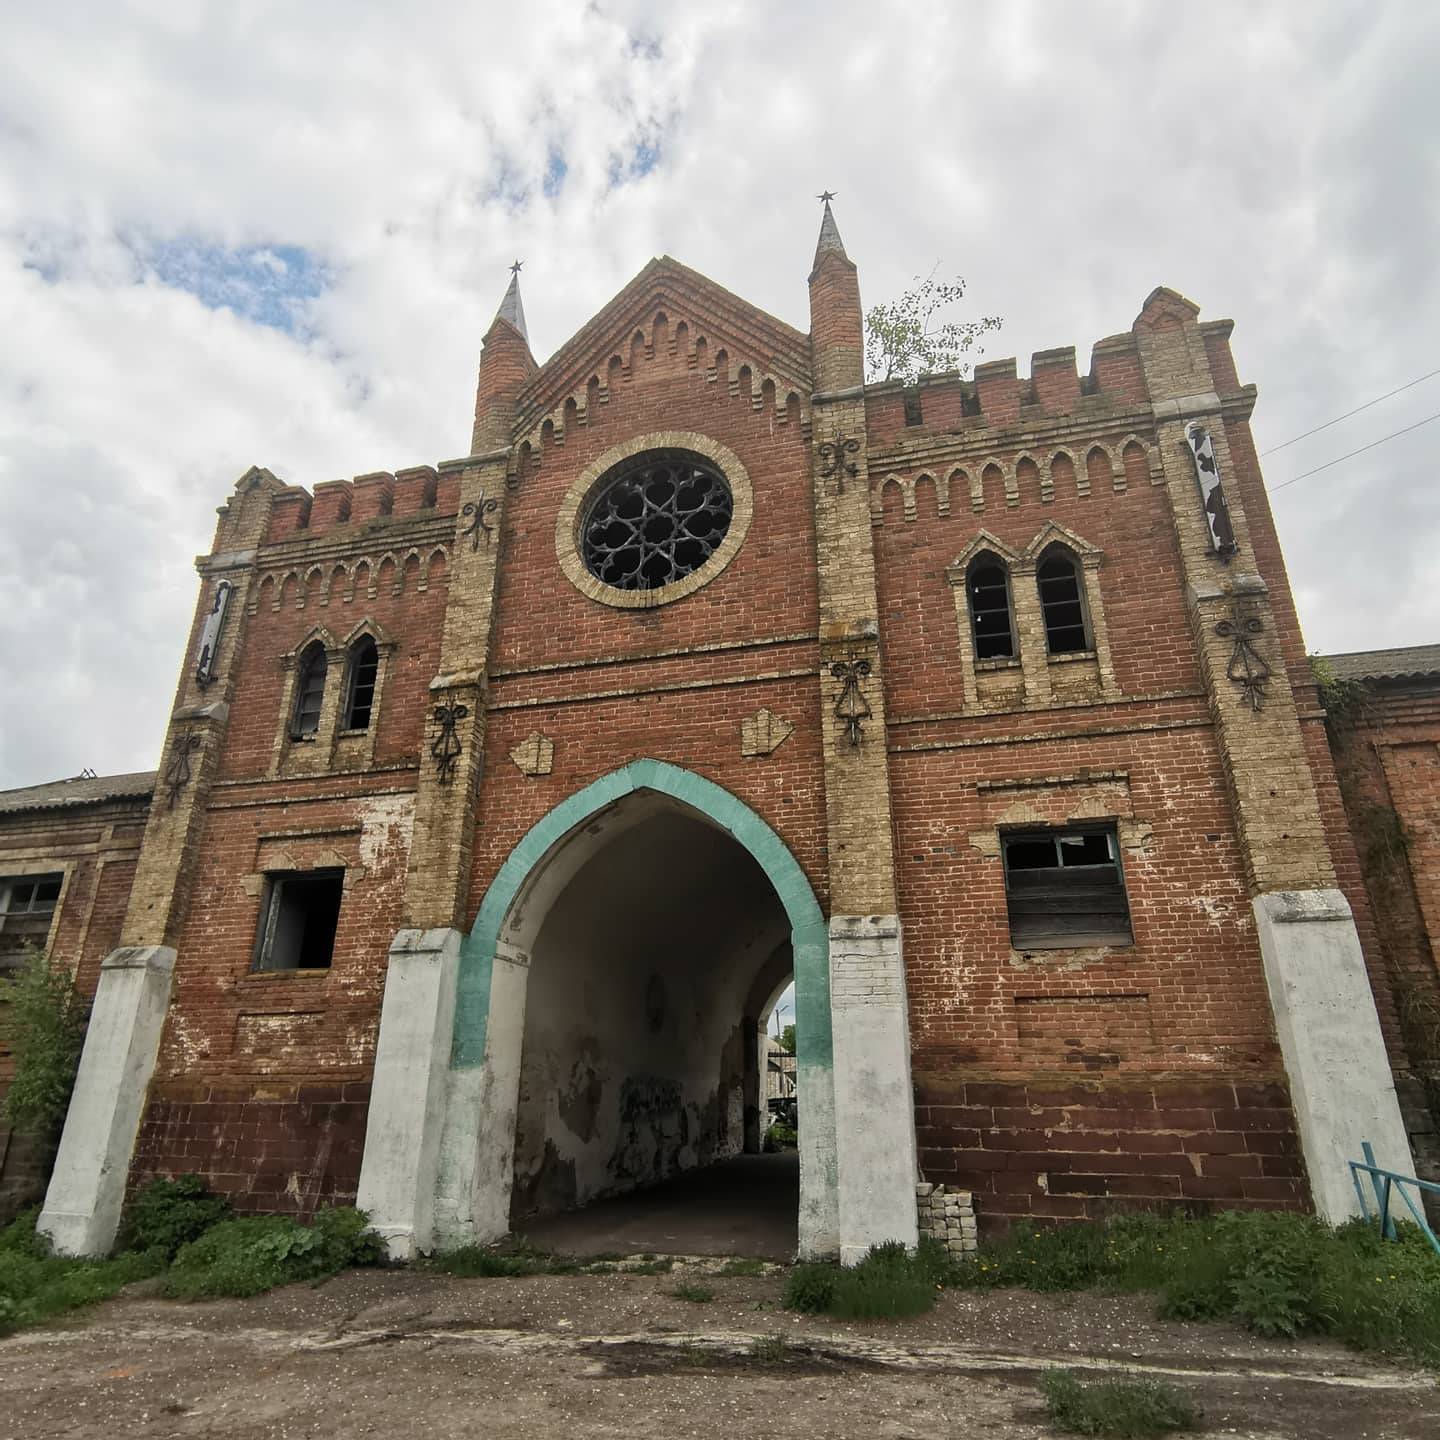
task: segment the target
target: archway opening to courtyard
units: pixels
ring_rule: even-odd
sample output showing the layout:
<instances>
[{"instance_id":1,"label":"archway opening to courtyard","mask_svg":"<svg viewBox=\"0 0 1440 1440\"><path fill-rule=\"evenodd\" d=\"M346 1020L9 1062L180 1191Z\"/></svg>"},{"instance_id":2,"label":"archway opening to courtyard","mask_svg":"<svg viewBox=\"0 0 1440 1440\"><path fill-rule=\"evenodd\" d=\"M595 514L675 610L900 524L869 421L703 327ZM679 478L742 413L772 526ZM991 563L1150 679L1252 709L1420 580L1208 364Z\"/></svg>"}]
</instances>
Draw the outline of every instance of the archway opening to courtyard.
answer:
<instances>
[{"instance_id":1,"label":"archway opening to courtyard","mask_svg":"<svg viewBox=\"0 0 1440 1440\"><path fill-rule=\"evenodd\" d=\"M708 816L669 795L643 789L626 796L569 839L565 884L547 897L529 950L515 1132L509 1225L535 1243L572 1252L629 1251L794 1255L797 1245L799 1166L796 1150L764 1151L770 1119L766 1021L792 976L791 919L765 870L745 846Z\"/></svg>"}]
</instances>

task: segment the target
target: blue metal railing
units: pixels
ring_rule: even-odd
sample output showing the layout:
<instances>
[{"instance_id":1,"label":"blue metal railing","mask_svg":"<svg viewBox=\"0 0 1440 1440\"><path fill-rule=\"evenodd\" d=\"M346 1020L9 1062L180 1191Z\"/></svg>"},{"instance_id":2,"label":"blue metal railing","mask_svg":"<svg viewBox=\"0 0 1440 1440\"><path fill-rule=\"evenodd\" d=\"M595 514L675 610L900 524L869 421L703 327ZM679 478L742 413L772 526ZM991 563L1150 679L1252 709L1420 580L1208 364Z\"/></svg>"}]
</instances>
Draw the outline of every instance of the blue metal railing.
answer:
<instances>
[{"instance_id":1,"label":"blue metal railing","mask_svg":"<svg viewBox=\"0 0 1440 1440\"><path fill-rule=\"evenodd\" d=\"M1349 1161L1352 1180L1365 1219L1378 1218L1383 1236L1391 1240L1398 1239L1394 1219L1391 1212L1392 1196L1398 1193L1416 1223L1427 1237L1435 1251L1440 1254L1440 1241L1425 1215L1423 1203L1417 1205L1406 1187L1414 1187L1417 1192L1429 1192L1440 1196L1440 1184L1377 1167L1371 1143L1362 1141L1363 1162ZM1374 1213L1362 1180L1362 1175L1368 1175L1373 1193Z\"/></svg>"}]
</instances>

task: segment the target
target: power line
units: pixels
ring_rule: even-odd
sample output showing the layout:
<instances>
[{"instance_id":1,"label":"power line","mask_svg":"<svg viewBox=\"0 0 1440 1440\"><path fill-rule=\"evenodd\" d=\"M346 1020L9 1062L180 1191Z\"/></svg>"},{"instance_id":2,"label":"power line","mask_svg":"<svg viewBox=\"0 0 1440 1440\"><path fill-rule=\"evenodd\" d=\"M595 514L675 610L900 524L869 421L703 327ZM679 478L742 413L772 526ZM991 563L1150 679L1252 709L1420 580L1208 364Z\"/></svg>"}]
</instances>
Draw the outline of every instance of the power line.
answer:
<instances>
[{"instance_id":1,"label":"power line","mask_svg":"<svg viewBox=\"0 0 1440 1440\"><path fill-rule=\"evenodd\" d=\"M1270 494L1329 468L1353 457L1421 427L1440 418L1440 411L1416 423L1394 432L1311 470L1305 472L1277 485L1268 487Z\"/></svg>"},{"instance_id":2,"label":"power line","mask_svg":"<svg viewBox=\"0 0 1440 1440\"><path fill-rule=\"evenodd\" d=\"M1273 454L1361 412L1428 379L1440 374L1440 369L1436 369L1358 407L1261 453L1260 458Z\"/></svg>"}]
</instances>

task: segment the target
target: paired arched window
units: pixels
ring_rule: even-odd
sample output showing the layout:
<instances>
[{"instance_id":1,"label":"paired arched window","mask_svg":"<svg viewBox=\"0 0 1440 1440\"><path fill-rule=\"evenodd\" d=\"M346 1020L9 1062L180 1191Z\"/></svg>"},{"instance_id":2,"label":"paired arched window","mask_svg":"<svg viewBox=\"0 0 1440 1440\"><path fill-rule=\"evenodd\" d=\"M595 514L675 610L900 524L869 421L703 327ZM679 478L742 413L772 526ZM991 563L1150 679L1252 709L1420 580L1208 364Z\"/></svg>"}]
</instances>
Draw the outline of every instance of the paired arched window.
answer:
<instances>
[{"instance_id":1,"label":"paired arched window","mask_svg":"<svg viewBox=\"0 0 1440 1440\"><path fill-rule=\"evenodd\" d=\"M327 671L327 656L323 645L318 640L311 643L302 654L299 663L291 732L294 738L313 736L318 731Z\"/></svg>"},{"instance_id":2,"label":"paired arched window","mask_svg":"<svg viewBox=\"0 0 1440 1440\"><path fill-rule=\"evenodd\" d=\"M990 551L980 551L969 564L966 577L966 586L977 660L1012 658L1017 654L1012 614L1009 573L1002 561Z\"/></svg>"},{"instance_id":3,"label":"paired arched window","mask_svg":"<svg viewBox=\"0 0 1440 1440\"><path fill-rule=\"evenodd\" d=\"M1037 569L1037 580L1048 651L1052 655L1089 651L1092 647L1085 609L1079 564L1072 551L1056 543L1044 550Z\"/></svg>"},{"instance_id":4,"label":"paired arched window","mask_svg":"<svg viewBox=\"0 0 1440 1440\"><path fill-rule=\"evenodd\" d=\"M363 635L349 648L343 728L347 730L366 730L370 727L378 673L379 655L375 640L370 635Z\"/></svg>"}]
</instances>

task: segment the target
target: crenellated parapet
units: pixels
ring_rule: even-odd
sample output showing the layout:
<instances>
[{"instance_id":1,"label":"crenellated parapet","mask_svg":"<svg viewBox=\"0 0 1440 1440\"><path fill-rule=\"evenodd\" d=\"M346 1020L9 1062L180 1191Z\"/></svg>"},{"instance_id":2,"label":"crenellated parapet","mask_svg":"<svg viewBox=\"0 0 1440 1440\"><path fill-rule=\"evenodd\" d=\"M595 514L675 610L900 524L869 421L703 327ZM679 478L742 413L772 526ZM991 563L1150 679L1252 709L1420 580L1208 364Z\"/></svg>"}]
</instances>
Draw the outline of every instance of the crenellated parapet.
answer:
<instances>
[{"instance_id":1,"label":"crenellated parapet","mask_svg":"<svg viewBox=\"0 0 1440 1440\"><path fill-rule=\"evenodd\" d=\"M1014 357L977 365L972 380L953 372L923 378L913 386L891 381L865 387L870 448L872 521L883 525L887 492L899 491L904 522L919 520L928 495L930 512L942 517L967 509L975 513L1054 503L1057 499L1113 497L1165 482L1157 441L1156 415L1145 381L1137 335L1134 331L1101 339L1093 345L1088 373L1079 375L1073 346L1035 352L1028 376L1020 376ZM1198 326L1226 417L1246 419L1254 405L1255 387L1239 385L1228 344L1233 322L1224 319Z\"/></svg>"}]
</instances>

